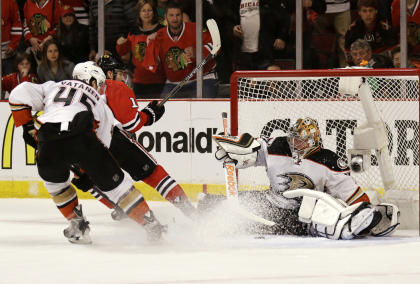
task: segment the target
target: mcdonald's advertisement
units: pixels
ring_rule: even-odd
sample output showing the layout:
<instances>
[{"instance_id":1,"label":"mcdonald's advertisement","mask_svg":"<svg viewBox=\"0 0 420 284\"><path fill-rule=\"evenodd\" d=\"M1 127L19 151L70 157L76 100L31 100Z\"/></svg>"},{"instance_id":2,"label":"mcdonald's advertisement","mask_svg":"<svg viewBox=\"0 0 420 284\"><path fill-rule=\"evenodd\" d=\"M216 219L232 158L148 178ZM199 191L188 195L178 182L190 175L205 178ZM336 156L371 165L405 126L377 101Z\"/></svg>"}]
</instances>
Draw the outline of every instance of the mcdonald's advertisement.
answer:
<instances>
[{"instance_id":1,"label":"mcdonald's advertisement","mask_svg":"<svg viewBox=\"0 0 420 284\"><path fill-rule=\"evenodd\" d=\"M229 112L229 101L170 101L165 104L166 111L163 117L153 125L144 127L136 133L137 139L170 174L176 180L181 184L186 192L193 198L207 186L217 191L222 191L224 184L224 172L221 164L214 159L214 154L216 147L211 135L221 132L222 126L221 111ZM35 150L30 146L25 144L22 137L22 127L15 128L13 119L7 101L1 101L0 106L0 132L2 136L2 149L0 177L0 197L49 197L38 174L35 159ZM136 188L144 189L146 198L159 200L159 196L152 191L147 193L151 188L142 183L136 183ZM138 106L142 109L148 102L140 101Z\"/></svg>"}]
</instances>

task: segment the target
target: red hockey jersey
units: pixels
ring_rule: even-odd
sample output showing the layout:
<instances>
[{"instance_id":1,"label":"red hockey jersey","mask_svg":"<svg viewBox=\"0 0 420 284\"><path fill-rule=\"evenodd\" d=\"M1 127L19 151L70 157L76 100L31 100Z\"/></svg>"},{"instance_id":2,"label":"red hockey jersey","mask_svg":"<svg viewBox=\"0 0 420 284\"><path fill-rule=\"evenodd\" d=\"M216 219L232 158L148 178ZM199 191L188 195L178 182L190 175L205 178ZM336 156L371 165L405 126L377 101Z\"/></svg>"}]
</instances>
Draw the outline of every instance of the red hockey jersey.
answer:
<instances>
[{"instance_id":1,"label":"red hockey jersey","mask_svg":"<svg viewBox=\"0 0 420 284\"><path fill-rule=\"evenodd\" d=\"M132 58L132 62L135 67L134 71L133 80L134 83L147 84L155 84L164 83L164 77L162 68L159 66L157 70L151 71L145 63L144 65L144 60L146 53L146 49L151 48L147 46L147 40L148 34L142 33L135 34L131 32L127 37L127 41L123 44L116 46L116 50L120 56L127 54L129 52L131 52Z\"/></svg>"},{"instance_id":2,"label":"red hockey jersey","mask_svg":"<svg viewBox=\"0 0 420 284\"><path fill-rule=\"evenodd\" d=\"M35 74L31 73L21 78L20 77L17 72L16 72L2 77L2 90L10 93L16 86L23 82L28 81L26 82L37 83L38 81L37 77Z\"/></svg>"},{"instance_id":3,"label":"red hockey jersey","mask_svg":"<svg viewBox=\"0 0 420 284\"><path fill-rule=\"evenodd\" d=\"M181 33L175 41L170 34L167 27L162 28L157 32L156 39L149 42L149 46L153 46L154 55L147 53L148 58L147 63L153 67L149 69L155 69L158 63L162 64L167 80L171 82L180 82L196 67L196 60L194 59L190 62L188 62L185 56L184 50L189 47L193 47L195 49L196 44L195 33L195 23L188 22L183 24L183 28ZM212 48L211 36L209 32L204 32L202 37L203 41L203 58L209 54ZM205 65L203 73L204 75L210 72L214 67L216 61L212 60ZM154 56L152 61L149 56ZM195 80L195 76L190 79Z\"/></svg>"},{"instance_id":4,"label":"red hockey jersey","mask_svg":"<svg viewBox=\"0 0 420 284\"><path fill-rule=\"evenodd\" d=\"M34 1L26 1L24 8L24 36L26 41L33 37L36 37L41 40L45 39L49 35L54 35L56 27L59 22L60 14L60 0L47 0L41 7Z\"/></svg>"},{"instance_id":5,"label":"red hockey jersey","mask_svg":"<svg viewBox=\"0 0 420 284\"><path fill-rule=\"evenodd\" d=\"M1 36L2 48L2 52L8 45L15 51L22 35L22 25L20 20L19 11L16 0L2 0L1 3L2 7L1 20L1 27L2 31ZM2 58L5 58L4 53Z\"/></svg>"},{"instance_id":6,"label":"red hockey jersey","mask_svg":"<svg viewBox=\"0 0 420 284\"><path fill-rule=\"evenodd\" d=\"M109 107L112 111L115 117L122 125L124 130L134 133L143 126L147 123L148 119L147 115L139 110L134 93L129 87L122 82L113 80L107 80L99 93L106 95L106 100Z\"/></svg>"}]
</instances>

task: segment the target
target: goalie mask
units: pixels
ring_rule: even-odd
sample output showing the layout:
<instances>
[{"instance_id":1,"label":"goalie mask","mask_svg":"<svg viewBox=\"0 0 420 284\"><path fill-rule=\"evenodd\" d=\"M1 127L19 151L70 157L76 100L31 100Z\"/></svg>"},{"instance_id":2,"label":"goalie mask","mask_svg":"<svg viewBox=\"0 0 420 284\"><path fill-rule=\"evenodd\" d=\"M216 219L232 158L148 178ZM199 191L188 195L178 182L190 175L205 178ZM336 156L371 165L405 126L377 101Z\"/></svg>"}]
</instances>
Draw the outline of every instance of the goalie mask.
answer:
<instances>
[{"instance_id":1,"label":"goalie mask","mask_svg":"<svg viewBox=\"0 0 420 284\"><path fill-rule=\"evenodd\" d=\"M311 118L305 118L303 119L299 118L290 128L288 132L288 136L287 140L294 159L296 163L300 163L301 159L304 158L321 146L321 140L319 128L316 122Z\"/></svg>"}]
</instances>

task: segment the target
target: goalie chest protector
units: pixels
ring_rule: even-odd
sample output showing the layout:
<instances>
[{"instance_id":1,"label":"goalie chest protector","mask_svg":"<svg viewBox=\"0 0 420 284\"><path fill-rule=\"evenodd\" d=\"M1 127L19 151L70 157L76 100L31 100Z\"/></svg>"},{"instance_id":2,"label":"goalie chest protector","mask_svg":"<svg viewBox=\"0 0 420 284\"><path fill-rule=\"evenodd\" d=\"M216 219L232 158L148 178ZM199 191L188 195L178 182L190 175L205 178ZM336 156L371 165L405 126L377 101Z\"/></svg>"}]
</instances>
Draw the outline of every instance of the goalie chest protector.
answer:
<instances>
[{"instance_id":1,"label":"goalie chest protector","mask_svg":"<svg viewBox=\"0 0 420 284\"><path fill-rule=\"evenodd\" d=\"M302 160L300 164L296 164L293 159L286 137L278 137L268 141L262 139L262 146L261 150L265 160L261 162L266 165L268 176L270 180L271 189L275 192L281 192L298 188L303 188L314 189L325 192L335 197L345 201L352 196L358 188L358 186L349 174L350 170L345 161L336 154L330 150L321 148Z\"/></svg>"}]
</instances>

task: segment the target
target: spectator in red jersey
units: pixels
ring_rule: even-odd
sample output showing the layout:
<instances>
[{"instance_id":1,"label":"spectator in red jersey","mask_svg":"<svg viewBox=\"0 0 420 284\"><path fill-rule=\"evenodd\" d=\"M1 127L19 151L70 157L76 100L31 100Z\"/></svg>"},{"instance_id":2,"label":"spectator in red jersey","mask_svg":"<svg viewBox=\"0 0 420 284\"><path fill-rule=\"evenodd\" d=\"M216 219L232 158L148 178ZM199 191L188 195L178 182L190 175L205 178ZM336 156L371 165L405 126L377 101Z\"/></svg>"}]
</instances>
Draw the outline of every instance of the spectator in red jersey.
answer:
<instances>
[{"instance_id":1,"label":"spectator in red jersey","mask_svg":"<svg viewBox=\"0 0 420 284\"><path fill-rule=\"evenodd\" d=\"M72 73L74 68L74 64L68 60L64 59L59 49L59 46L55 39L50 39L45 42L42 52L41 63L38 65L37 72L40 83L43 83L47 81L53 81L57 82L68 79L72 79Z\"/></svg>"},{"instance_id":2,"label":"spectator in red jersey","mask_svg":"<svg viewBox=\"0 0 420 284\"><path fill-rule=\"evenodd\" d=\"M138 25L135 26L128 35L127 38L121 36L117 41L116 50L121 57L131 53L131 61L134 67L133 84L133 89L137 99L148 98L159 98L164 85L164 78L163 71L160 64L158 71L152 73L144 63L144 59L146 52L148 39L155 38L157 31L163 27L158 21L158 14L153 0L139 0L136 6L138 16L137 21Z\"/></svg>"},{"instance_id":3,"label":"spectator in red jersey","mask_svg":"<svg viewBox=\"0 0 420 284\"><path fill-rule=\"evenodd\" d=\"M39 61L41 51L43 46L46 41L52 38L55 33L57 24L59 23L60 11L60 4L59 0L27 0L24 6L24 31L23 31L25 39L30 45L32 50Z\"/></svg>"},{"instance_id":4,"label":"spectator in red jersey","mask_svg":"<svg viewBox=\"0 0 420 284\"><path fill-rule=\"evenodd\" d=\"M365 39L371 46L373 55L390 50L395 47L398 42L398 38L397 33L388 20L383 20L378 17L378 2L375 0L358 0L358 13L360 17L353 22L346 34L346 39L345 43L346 51L349 51L352 43L358 39Z\"/></svg>"},{"instance_id":5,"label":"spectator in red jersey","mask_svg":"<svg viewBox=\"0 0 420 284\"><path fill-rule=\"evenodd\" d=\"M14 66L14 56L16 51L19 44L20 39L22 35L22 26L20 18L18 6L14 0L2 0L1 3L1 41L2 63L2 74L9 74L13 72Z\"/></svg>"},{"instance_id":6,"label":"spectator in red jersey","mask_svg":"<svg viewBox=\"0 0 420 284\"><path fill-rule=\"evenodd\" d=\"M153 70L158 70L158 63L162 64L165 76L167 80L162 93L162 96L166 95L194 69L196 65L195 49L196 43L195 32L196 28L195 23L190 22L184 23L180 5L174 2L169 2L167 8L165 16L168 26L161 29L157 32L156 39L149 42L153 47L145 58L147 66ZM203 67L203 96L213 98L217 96L218 83L214 71L214 60L212 60ZM175 97L190 98L196 97L196 77L194 76L183 87ZM204 32L202 37L203 41L203 58L209 54L212 46L210 32Z\"/></svg>"},{"instance_id":7,"label":"spectator in red jersey","mask_svg":"<svg viewBox=\"0 0 420 284\"><path fill-rule=\"evenodd\" d=\"M71 61L76 64L82 62L87 61L89 54L90 50L89 41L89 34L88 27L79 23L76 19L75 12L71 6L66 5L61 7L60 12L60 22L57 28L57 31L55 36L57 40L61 47L62 55L67 59Z\"/></svg>"},{"instance_id":8,"label":"spectator in red jersey","mask_svg":"<svg viewBox=\"0 0 420 284\"><path fill-rule=\"evenodd\" d=\"M18 71L2 77L2 92L7 92L9 93L19 84L26 81L34 83L38 82L37 76L31 70L31 64L29 54L22 52L24 53L17 53L15 60L15 68ZM4 98L4 96L1 97Z\"/></svg>"}]
</instances>

